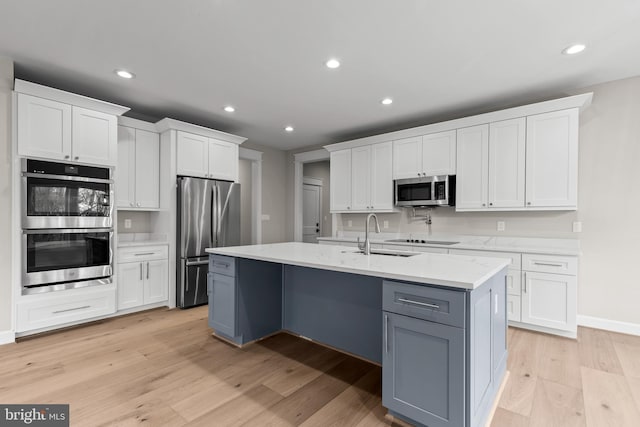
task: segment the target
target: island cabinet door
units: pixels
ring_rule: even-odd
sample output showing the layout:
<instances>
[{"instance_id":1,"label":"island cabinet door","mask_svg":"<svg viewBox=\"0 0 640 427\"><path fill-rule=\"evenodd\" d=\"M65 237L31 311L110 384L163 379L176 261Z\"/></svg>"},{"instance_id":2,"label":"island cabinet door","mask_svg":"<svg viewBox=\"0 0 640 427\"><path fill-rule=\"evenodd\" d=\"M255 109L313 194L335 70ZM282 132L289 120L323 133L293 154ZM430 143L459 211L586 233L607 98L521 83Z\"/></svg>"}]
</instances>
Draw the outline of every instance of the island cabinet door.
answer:
<instances>
[{"instance_id":1,"label":"island cabinet door","mask_svg":"<svg viewBox=\"0 0 640 427\"><path fill-rule=\"evenodd\" d=\"M207 278L209 309L209 326L219 333L232 337L237 336L237 317L236 278L214 273L209 273Z\"/></svg>"},{"instance_id":2,"label":"island cabinet door","mask_svg":"<svg viewBox=\"0 0 640 427\"><path fill-rule=\"evenodd\" d=\"M383 311L383 405L392 412L431 427L450 426L463 426L465 421L464 376L465 346L464 341L464 329L430 322Z\"/></svg>"}]
</instances>

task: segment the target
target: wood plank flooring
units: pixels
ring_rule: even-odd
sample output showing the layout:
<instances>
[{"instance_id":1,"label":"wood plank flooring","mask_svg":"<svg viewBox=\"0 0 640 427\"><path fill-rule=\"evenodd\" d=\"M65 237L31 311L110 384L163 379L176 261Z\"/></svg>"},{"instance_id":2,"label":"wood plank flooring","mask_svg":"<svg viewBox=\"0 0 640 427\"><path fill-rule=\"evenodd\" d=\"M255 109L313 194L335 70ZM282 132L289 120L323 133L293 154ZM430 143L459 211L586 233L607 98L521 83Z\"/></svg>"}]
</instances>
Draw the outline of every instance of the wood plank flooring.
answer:
<instances>
[{"instance_id":1,"label":"wood plank flooring","mask_svg":"<svg viewBox=\"0 0 640 427\"><path fill-rule=\"evenodd\" d=\"M185 311L158 309L26 339L16 344L0 346L0 403L70 403L71 424L75 426L139 425L160 426L379 426L402 425L386 417L381 402L381 371L377 366L287 334L280 334L240 350L212 337L206 321L206 306ZM509 333L509 369L511 373L491 426L640 426L640 338L580 327L578 341L510 328Z\"/></svg>"}]
</instances>

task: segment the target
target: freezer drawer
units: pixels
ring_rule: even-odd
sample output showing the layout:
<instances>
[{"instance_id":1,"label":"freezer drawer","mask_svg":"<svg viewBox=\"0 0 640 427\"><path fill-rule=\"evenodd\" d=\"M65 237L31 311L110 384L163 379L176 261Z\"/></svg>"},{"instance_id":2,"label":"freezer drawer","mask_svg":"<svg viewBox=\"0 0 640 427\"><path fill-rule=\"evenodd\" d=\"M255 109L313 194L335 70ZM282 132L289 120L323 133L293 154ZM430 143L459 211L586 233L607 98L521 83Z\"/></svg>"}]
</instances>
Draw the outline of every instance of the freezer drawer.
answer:
<instances>
[{"instance_id":1,"label":"freezer drawer","mask_svg":"<svg viewBox=\"0 0 640 427\"><path fill-rule=\"evenodd\" d=\"M186 308L200 305L207 304L207 284L208 262L208 258L201 258L189 259L180 260L181 279L177 294L177 305L181 308Z\"/></svg>"}]
</instances>

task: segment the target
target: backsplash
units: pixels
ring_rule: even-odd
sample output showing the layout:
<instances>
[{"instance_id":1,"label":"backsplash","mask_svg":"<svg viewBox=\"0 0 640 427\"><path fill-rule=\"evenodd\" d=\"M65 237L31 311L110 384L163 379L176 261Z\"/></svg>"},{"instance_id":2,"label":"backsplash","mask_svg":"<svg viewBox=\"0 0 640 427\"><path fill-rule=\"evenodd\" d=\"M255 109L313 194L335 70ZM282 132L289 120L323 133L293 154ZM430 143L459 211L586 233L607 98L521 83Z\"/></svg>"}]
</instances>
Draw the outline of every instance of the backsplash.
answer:
<instances>
[{"instance_id":1,"label":"backsplash","mask_svg":"<svg viewBox=\"0 0 640 427\"><path fill-rule=\"evenodd\" d=\"M432 223L431 232L435 234L444 233L475 235L568 238L579 239L580 233L572 233L573 222L578 220L578 211L551 211L511 212L455 212L455 208L443 207L438 207L431 210ZM402 209L399 213L385 214L377 214L382 233L423 234L428 233L429 229L424 219L426 209L416 209L416 215L423 218L412 218L412 209ZM337 231L363 231L367 214L339 214L337 221ZM505 231L497 231L497 221L505 221ZM388 228L384 228L384 221L388 221Z\"/></svg>"},{"instance_id":2,"label":"backsplash","mask_svg":"<svg viewBox=\"0 0 640 427\"><path fill-rule=\"evenodd\" d=\"M152 233L153 231L151 225L151 212L139 211L125 211L119 210L117 213L117 233ZM131 219L131 228L125 228L125 219Z\"/></svg>"}]
</instances>

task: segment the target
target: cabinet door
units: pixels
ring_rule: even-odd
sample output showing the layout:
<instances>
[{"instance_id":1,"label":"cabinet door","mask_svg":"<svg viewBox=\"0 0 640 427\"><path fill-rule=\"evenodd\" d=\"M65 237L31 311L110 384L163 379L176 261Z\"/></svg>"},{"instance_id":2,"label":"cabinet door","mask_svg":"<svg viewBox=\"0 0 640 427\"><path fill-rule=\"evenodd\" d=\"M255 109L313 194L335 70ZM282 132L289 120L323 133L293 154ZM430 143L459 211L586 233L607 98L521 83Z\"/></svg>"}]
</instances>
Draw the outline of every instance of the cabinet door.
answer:
<instances>
[{"instance_id":1,"label":"cabinet door","mask_svg":"<svg viewBox=\"0 0 640 427\"><path fill-rule=\"evenodd\" d=\"M526 166L526 206L537 207L556 207L577 208L578 138L578 108L536 115L527 117Z\"/></svg>"},{"instance_id":2,"label":"cabinet door","mask_svg":"<svg viewBox=\"0 0 640 427\"><path fill-rule=\"evenodd\" d=\"M17 98L18 109L17 123L18 155L23 156L31 156L54 160L69 160L71 155L71 118L72 114L70 105L18 93Z\"/></svg>"},{"instance_id":3,"label":"cabinet door","mask_svg":"<svg viewBox=\"0 0 640 427\"><path fill-rule=\"evenodd\" d=\"M209 173L209 138L180 131L177 131L177 174L180 175L198 177L208 177Z\"/></svg>"},{"instance_id":4,"label":"cabinet door","mask_svg":"<svg viewBox=\"0 0 640 427\"><path fill-rule=\"evenodd\" d=\"M235 277L233 277L217 274L211 274L207 276L208 282L209 304L209 326L217 331L230 337L236 336L237 332L236 310L237 302L236 281Z\"/></svg>"},{"instance_id":5,"label":"cabinet door","mask_svg":"<svg viewBox=\"0 0 640 427\"><path fill-rule=\"evenodd\" d=\"M482 209L486 208L487 200L488 158L488 125L481 125L457 130L457 167L456 190L456 208L465 209L465 208Z\"/></svg>"},{"instance_id":6,"label":"cabinet door","mask_svg":"<svg viewBox=\"0 0 640 427\"><path fill-rule=\"evenodd\" d=\"M116 193L116 204L118 208L127 208L135 206L135 184L136 162L135 133L135 129L123 126L118 126L118 161L116 169L116 177L115 181Z\"/></svg>"},{"instance_id":7,"label":"cabinet door","mask_svg":"<svg viewBox=\"0 0 640 427\"><path fill-rule=\"evenodd\" d=\"M352 186L351 195L351 209L355 211L371 210L371 172L372 168L371 161L371 146L364 146L351 149L351 182Z\"/></svg>"},{"instance_id":8,"label":"cabinet door","mask_svg":"<svg viewBox=\"0 0 640 427\"><path fill-rule=\"evenodd\" d=\"M139 262L123 263L118 264L117 306L118 310L126 309L136 307L144 304L144 293L143 289L144 273L143 263Z\"/></svg>"},{"instance_id":9,"label":"cabinet door","mask_svg":"<svg viewBox=\"0 0 640 427\"><path fill-rule=\"evenodd\" d=\"M135 195L136 207L145 208L159 208L160 204L159 186L160 178L159 166L160 164L160 155L159 134L143 130L136 129L135 158Z\"/></svg>"},{"instance_id":10,"label":"cabinet door","mask_svg":"<svg viewBox=\"0 0 640 427\"><path fill-rule=\"evenodd\" d=\"M392 166L392 155L393 147L392 142L373 144L371 147L371 176L370 181L371 185L370 192L371 196L370 205L373 210L392 210L394 205Z\"/></svg>"},{"instance_id":11,"label":"cabinet door","mask_svg":"<svg viewBox=\"0 0 640 427\"><path fill-rule=\"evenodd\" d=\"M522 322L568 331L576 331L576 301L577 277L573 276L533 272L525 272L521 298L522 302L521 313Z\"/></svg>"},{"instance_id":12,"label":"cabinet door","mask_svg":"<svg viewBox=\"0 0 640 427\"><path fill-rule=\"evenodd\" d=\"M393 179L415 178L421 176L423 172L422 161L422 137L413 137L405 139L393 141Z\"/></svg>"},{"instance_id":13,"label":"cabinet door","mask_svg":"<svg viewBox=\"0 0 640 427\"><path fill-rule=\"evenodd\" d=\"M238 182L239 153L238 144L230 143L209 138L209 177L224 180L233 181Z\"/></svg>"},{"instance_id":14,"label":"cabinet door","mask_svg":"<svg viewBox=\"0 0 640 427\"><path fill-rule=\"evenodd\" d=\"M155 260L153 261L148 261L143 263L145 268L144 287L144 303L148 304L165 301L168 299L168 260Z\"/></svg>"},{"instance_id":15,"label":"cabinet door","mask_svg":"<svg viewBox=\"0 0 640 427\"><path fill-rule=\"evenodd\" d=\"M463 426L465 418L465 353L463 329L390 313L383 312L383 382L382 393L383 405L390 410L400 413L418 422L432 427L445 426Z\"/></svg>"},{"instance_id":16,"label":"cabinet door","mask_svg":"<svg viewBox=\"0 0 640 427\"><path fill-rule=\"evenodd\" d=\"M330 210L333 212L347 211L351 209L351 148L345 150L335 151L330 153Z\"/></svg>"},{"instance_id":17,"label":"cabinet door","mask_svg":"<svg viewBox=\"0 0 640 427\"><path fill-rule=\"evenodd\" d=\"M491 123L489 127L489 152L488 199L489 207L499 208L524 207L525 199L525 129L526 121L524 117L500 122Z\"/></svg>"},{"instance_id":18,"label":"cabinet door","mask_svg":"<svg viewBox=\"0 0 640 427\"><path fill-rule=\"evenodd\" d=\"M514 321L521 322L521 297L517 295L507 295L507 317L509 321Z\"/></svg>"},{"instance_id":19,"label":"cabinet door","mask_svg":"<svg viewBox=\"0 0 640 427\"><path fill-rule=\"evenodd\" d=\"M427 176L444 175L451 175L456 174L456 131L452 130L444 132L433 134L423 136L422 153L422 163L423 171Z\"/></svg>"},{"instance_id":20,"label":"cabinet door","mask_svg":"<svg viewBox=\"0 0 640 427\"><path fill-rule=\"evenodd\" d=\"M116 116L79 107L72 106L72 159L79 162L103 165L115 166L117 162L117 120Z\"/></svg>"}]
</instances>

